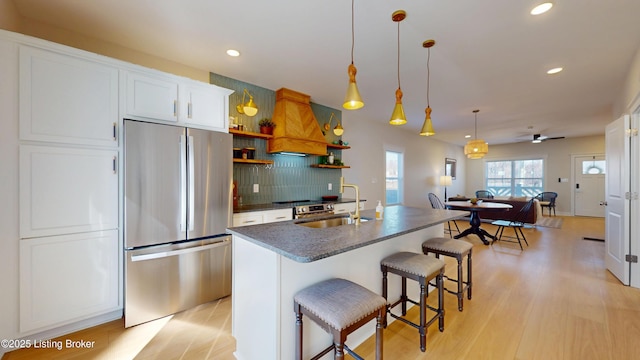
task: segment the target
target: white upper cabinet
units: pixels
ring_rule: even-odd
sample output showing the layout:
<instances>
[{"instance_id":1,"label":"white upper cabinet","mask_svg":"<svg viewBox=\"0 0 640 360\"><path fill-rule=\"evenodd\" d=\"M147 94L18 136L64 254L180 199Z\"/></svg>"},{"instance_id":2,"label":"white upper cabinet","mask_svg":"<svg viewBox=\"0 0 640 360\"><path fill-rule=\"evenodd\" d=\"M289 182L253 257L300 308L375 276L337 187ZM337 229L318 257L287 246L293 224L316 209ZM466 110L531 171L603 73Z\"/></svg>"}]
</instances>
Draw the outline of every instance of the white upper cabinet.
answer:
<instances>
[{"instance_id":1,"label":"white upper cabinet","mask_svg":"<svg viewBox=\"0 0 640 360\"><path fill-rule=\"evenodd\" d=\"M178 118L178 83L169 78L154 77L149 75L135 72L126 72L126 113L131 116L152 119L177 122Z\"/></svg>"},{"instance_id":2,"label":"white upper cabinet","mask_svg":"<svg viewBox=\"0 0 640 360\"><path fill-rule=\"evenodd\" d=\"M212 85L202 83L192 82L181 87L183 96L187 104L181 107L181 120L189 124L224 132L228 131L228 96L232 91Z\"/></svg>"},{"instance_id":3,"label":"white upper cabinet","mask_svg":"<svg viewBox=\"0 0 640 360\"><path fill-rule=\"evenodd\" d=\"M168 75L164 76L151 71L147 73L143 72L127 71L126 76L126 116L130 118L154 121L162 121L178 123L182 125L224 132L228 132L228 97L233 91L213 85Z\"/></svg>"},{"instance_id":4,"label":"white upper cabinet","mask_svg":"<svg viewBox=\"0 0 640 360\"><path fill-rule=\"evenodd\" d=\"M19 106L20 112L20 140L31 140L86 145L117 147L118 99L118 68L107 65L53 52L20 45L20 64Z\"/></svg>"},{"instance_id":5,"label":"white upper cabinet","mask_svg":"<svg viewBox=\"0 0 640 360\"><path fill-rule=\"evenodd\" d=\"M117 151L110 150L54 147L50 146L20 145L20 188L20 238L26 238L113 229L118 229L118 196Z\"/></svg>"}]
</instances>

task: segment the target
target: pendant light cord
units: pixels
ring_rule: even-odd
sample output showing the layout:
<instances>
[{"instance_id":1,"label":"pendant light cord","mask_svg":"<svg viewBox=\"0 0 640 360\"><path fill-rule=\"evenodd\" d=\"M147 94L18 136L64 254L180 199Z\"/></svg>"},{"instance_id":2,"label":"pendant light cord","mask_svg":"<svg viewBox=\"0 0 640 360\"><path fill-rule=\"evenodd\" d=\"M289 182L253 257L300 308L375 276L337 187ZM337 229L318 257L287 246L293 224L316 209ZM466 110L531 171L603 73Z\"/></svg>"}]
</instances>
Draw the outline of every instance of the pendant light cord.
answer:
<instances>
[{"instance_id":1,"label":"pendant light cord","mask_svg":"<svg viewBox=\"0 0 640 360\"><path fill-rule=\"evenodd\" d=\"M397 62L398 66L397 67L398 87L399 89L401 88L400 83L400 21L398 21L398 28L397 35L398 33L397 42Z\"/></svg>"},{"instance_id":2,"label":"pendant light cord","mask_svg":"<svg viewBox=\"0 0 640 360\"><path fill-rule=\"evenodd\" d=\"M429 108L430 106L429 96L430 86L430 70L429 66L430 60L430 48L428 48L427 69L427 104Z\"/></svg>"},{"instance_id":3,"label":"pendant light cord","mask_svg":"<svg viewBox=\"0 0 640 360\"><path fill-rule=\"evenodd\" d=\"M354 64L354 46L355 40L354 31L355 33L354 26L354 6L355 0L352 0L352 4L351 23L352 46L351 47L351 64Z\"/></svg>"}]
</instances>

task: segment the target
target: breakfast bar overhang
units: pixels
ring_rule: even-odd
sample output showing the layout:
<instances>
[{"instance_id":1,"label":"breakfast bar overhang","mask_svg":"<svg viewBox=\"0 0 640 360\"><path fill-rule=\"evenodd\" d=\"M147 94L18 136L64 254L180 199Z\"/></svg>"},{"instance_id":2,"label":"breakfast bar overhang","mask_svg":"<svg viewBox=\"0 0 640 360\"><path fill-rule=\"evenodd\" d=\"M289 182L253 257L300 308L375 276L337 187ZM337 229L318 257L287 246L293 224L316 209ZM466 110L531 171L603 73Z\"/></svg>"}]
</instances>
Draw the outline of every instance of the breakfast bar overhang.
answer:
<instances>
[{"instance_id":1,"label":"breakfast bar overhang","mask_svg":"<svg viewBox=\"0 0 640 360\"><path fill-rule=\"evenodd\" d=\"M294 359L295 321L293 306L293 297L296 292L307 286L329 278L345 278L381 294L380 260L393 253L403 251L421 252L421 243L430 238L443 236L443 223L467 215L464 211L398 206L386 207L383 220L374 221L374 210L362 211L362 217L372 219L356 226L352 224L325 228L314 228L298 225L301 221L297 220L250 226L237 227L229 229L233 236L233 268L232 333L236 340L236 358L240 360L261 359ZM306 321L304 329L304 357L315 354L331 343L331 336L311 321ZM347 341L353 348L372 334L374 327L367 325L350 335ZM400 296L400 279L391 278L389 282L390 300ZM418 288L409 286L409 295L417 296Z\"/></svg>"}]
</instances>

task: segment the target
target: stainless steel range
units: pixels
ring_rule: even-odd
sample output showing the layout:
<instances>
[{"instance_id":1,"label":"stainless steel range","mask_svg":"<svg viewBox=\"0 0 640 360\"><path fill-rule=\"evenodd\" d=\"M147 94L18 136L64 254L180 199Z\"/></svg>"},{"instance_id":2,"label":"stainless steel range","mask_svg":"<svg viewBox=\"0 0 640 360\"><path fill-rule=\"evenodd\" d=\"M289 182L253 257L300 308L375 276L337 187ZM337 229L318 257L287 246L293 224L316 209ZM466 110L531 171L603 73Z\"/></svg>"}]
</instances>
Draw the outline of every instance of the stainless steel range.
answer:
<instances>
[{"instance_id":1,"label":"stainless steel range","mask_svg":"<svg viewBox=\"0 0 640 360\"><path fill-rule=\"evenodd\" d=\"M294 207L294 218L297 219L310 218L329 215L334 214L334 207L332 203L323 203L321 204L306 204L298 205Z\"/></svg>"}]
</instances>

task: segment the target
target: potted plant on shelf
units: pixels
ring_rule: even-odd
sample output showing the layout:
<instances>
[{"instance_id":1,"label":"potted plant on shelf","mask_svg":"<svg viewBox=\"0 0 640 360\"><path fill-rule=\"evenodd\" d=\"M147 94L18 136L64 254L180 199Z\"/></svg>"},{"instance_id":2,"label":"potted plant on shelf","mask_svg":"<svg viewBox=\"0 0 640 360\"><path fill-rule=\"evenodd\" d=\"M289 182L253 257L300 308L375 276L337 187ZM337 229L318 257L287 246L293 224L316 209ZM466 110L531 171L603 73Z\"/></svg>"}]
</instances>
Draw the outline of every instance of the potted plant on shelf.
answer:
<instances>
[{"instance_id":1,"label":"potted plant on shelf","mask_svg":"<svg viewBox=\"0 0 640 360\"><path fill-rule=\"evenodd\" d=\"M275 124L271 119L267 118L264 118L260 120L258 124L260 128L260 133L272 135L273 133L273 129L276 125Z\"/></svg>"}]
</instances>

